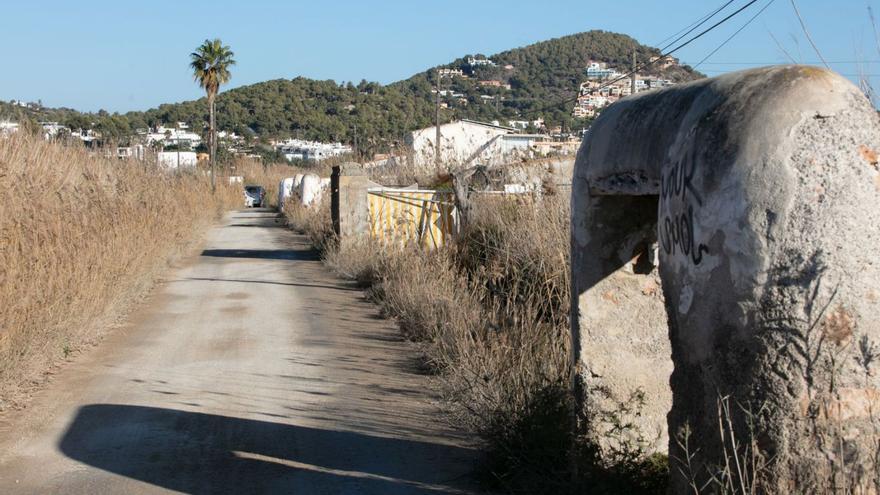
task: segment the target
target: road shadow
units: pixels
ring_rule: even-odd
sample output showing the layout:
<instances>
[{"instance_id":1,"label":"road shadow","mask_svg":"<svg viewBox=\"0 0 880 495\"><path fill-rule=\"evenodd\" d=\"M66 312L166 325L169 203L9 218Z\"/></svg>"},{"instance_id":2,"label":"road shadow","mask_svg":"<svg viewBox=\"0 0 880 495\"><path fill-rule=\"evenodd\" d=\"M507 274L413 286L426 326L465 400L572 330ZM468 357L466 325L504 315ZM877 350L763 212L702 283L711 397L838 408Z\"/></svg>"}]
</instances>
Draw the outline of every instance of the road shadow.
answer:
<instances>
[{"instance_id":1,"label":"road shadow","mask_svg":"<svg viewBox=\"0 0 880 495\"><path fill-rule=\"evenodd\" d=\"M201 281L220 282L247 283L273 285L299 287L327 289L347 291L360 291L360 289L352 285L347 285L343 283L336 285L310 284L304 283L294 283L270 281L258 280L232 279L211 278L203 277L188 277L190 278L170 281L172 282Z\"/></svg>"},{"instance_id":2,"label":"road shadow","mask_svg":"<svg viewBox=\"0 0 880 495\"><path fill-rule=\"evenodd\" d=\"M249 249L207 249L201 252L201 256L208 257L275 260L310 261L319 261L320 257L317 251L313 249L303 250L291 250L287 249L273 250Z\"/></svg>"},{"instance_id":3,"label":"road shadow","mask_svg":"<svg viewBox=\"0 0 880 495\"><path fill-rule=\"evenodd\" d=\"M193 412L142 406L103 404L81 406L59 444L60 452L72 459L95 468L171 490L196 494L219 493L365 493L386 494L473 493L456 487L456 483L467 482L460 470L450 473L449 465L465 466L474 454L470 449L425 442L378 437L356 433L327 430Z\"/></svg>"},{"instance_id":4,"label":"road shadow","mask_svg":"<svg viewBox=\"0 0 880 495\"><path fill-rule=\"evenodd\" d=\"M262 219L255 223L234 223L225 225L224 228L264 228L281 227L285 226L284 220L280 218L269 218L264 220Z\"/></svg>"}]
</instances>

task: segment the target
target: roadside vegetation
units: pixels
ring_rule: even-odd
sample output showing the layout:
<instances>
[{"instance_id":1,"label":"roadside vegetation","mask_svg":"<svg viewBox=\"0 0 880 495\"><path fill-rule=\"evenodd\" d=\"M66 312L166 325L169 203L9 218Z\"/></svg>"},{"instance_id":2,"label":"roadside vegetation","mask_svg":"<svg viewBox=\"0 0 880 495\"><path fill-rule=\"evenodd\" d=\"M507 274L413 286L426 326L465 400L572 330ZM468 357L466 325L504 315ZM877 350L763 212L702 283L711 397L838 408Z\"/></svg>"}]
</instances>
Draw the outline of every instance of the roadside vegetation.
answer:
<instances>
[{"instance_id":1,"label":"roadside vegetation","mask_svg":"<svg viewBox=\"0 0 880 495\"><path fill-rule=\"evenodd\" d=\"M202 170L174 173L159 170L154 163L111 159L89 153L78 147L64 147L24 133L0 141L0 208L0 410L21 405L30 391L43 381L54 365L96 342L133 303L145 295L169 262L194 247L204 230L226 209L242 207L241 184L230 185L225 179L218 181L217 193L212 196L209 177ZM263 167L255 162L236 162L236 174L245 176L245 181L267 180L272 174L289 175L279 167Z\"/></svg>"},{"instance_id":2,"label":"roadside vegetation","mask_svg":"<svg viewBox=\"0 0 880 495\"><path fill-rule=\"evenodd\" d=\"M330 226L329 194L319 206L310 209L294 207L286 209L291 226L307 234L322 252L326 263L341 276L356 281L387 315L397 320L404 335L419 346L424 356L424 370L435 378L449 422L478 436L487 454L478 474L490 486L514 493L661 493L666 490L667 469L665 456L649 457L637 444L615 453L601 452L573 428L573 404L569 391L569 204L567 194L548 191L540 200L527 196L517 198L488 197L476 200L467 227L450 247L429 253L410 246L383 245L371 240L339 247ZM619 419L621 436L631 426ZM422 177L419 184L428 184L431 179ZM433 182L446 182L442 176Z\"/></svg>"}]
</instances>

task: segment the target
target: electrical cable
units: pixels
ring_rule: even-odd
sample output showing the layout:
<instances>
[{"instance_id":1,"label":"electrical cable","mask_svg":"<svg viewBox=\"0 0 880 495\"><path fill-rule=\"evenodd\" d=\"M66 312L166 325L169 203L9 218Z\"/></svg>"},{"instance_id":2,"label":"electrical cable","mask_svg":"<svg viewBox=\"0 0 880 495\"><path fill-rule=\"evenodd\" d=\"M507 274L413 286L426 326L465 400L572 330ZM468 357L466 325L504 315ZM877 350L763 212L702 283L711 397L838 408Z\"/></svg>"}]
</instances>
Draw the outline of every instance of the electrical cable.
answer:
<instances>
[{"instance_id":1,"label":"electrical cable","mask_svg":"<svg viewBox=\"0 0 880 495\"><path fill-rule=\"evenodd\" d=\"M771 0L762 8L744 24L720 44L692 68L695 70L713 55L716 53L743 30L749 25L769 7L777 0Z\"/></svg>"}]
</instances>

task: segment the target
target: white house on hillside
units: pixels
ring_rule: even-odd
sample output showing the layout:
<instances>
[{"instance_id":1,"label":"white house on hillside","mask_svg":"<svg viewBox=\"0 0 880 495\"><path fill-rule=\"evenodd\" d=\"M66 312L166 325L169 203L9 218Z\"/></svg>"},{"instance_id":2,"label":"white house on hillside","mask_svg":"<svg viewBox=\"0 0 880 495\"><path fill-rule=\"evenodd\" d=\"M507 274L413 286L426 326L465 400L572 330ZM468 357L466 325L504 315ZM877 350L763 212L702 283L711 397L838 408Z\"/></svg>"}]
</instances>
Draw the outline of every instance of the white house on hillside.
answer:
<instances>
[{"instance_id":1,"label":"white house on hillside","mask_svg":"<svg viewBox=\"0 0 880 495\"><path fill-rule=\"evenodd\" d=\"M547 136L516 134L516 128L468 120L461 120L441 125L440 130L441 136L440 159L444 166L452 168L477 164L490 165L501 164L514 158L532 155L535 143L547 140ZM418 166L429 167L435 164L435 152L436 126L412 132L406 139L406 144L413 150L413 161Z\"/></svg>"},{"instance_id":2,"label":"white house on hillside","mask_svg":"<svg viewBox=\"0 0 880 495\"><path fill-rule=\"evenodd\" d=\"M160 142L167 146L177 145L176 146L195 148L203 141L199 134L180 127L176 128L167 128L163 126L158 126L155 131L147 133L146 140L148 144L152 144L156 142ZM178 123L178 127L181 124L186 125L185 123Z\"/></svg>"}]
</instances>

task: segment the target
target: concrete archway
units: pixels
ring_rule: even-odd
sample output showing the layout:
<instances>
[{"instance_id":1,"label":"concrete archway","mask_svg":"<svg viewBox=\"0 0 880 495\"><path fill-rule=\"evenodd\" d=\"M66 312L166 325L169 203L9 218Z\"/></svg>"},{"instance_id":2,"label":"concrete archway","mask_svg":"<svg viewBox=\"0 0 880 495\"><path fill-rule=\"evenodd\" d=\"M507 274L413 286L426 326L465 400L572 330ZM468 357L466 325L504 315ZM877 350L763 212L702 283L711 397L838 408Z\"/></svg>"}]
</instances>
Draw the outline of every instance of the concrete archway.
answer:
<instances>
[{"instance_id":1,"label":"concrete archway","mask_svg":"<svg viewBox=\"0 0 880 495\"><path fill-rule=\"evenodd\" d=\"M584 419L602 445L601 412L644 392L645 408L636 424L649 436L658 429L667 434L672 464L693 454L692 476L699 481L724 461L732 432L745 456L750 445L769 462L760 472L769 491L821 491L834 477L847 477L851 485L874 486L880 398L874 353L880 353L880 265L875 258L880 242L880 127L876 111L852 83L828 71L806 66L775 66L736 73L633 96L611 106L598 118L583 142L575 166L572 197L573 356L577 368L576 389L586 411ZM671 466L673 493L691 491L688 479ZM719 403L730 407L730 427L719 428ZM691 433L688 453L677 442L686 426Z\"/></svg>"}]
</instances>

